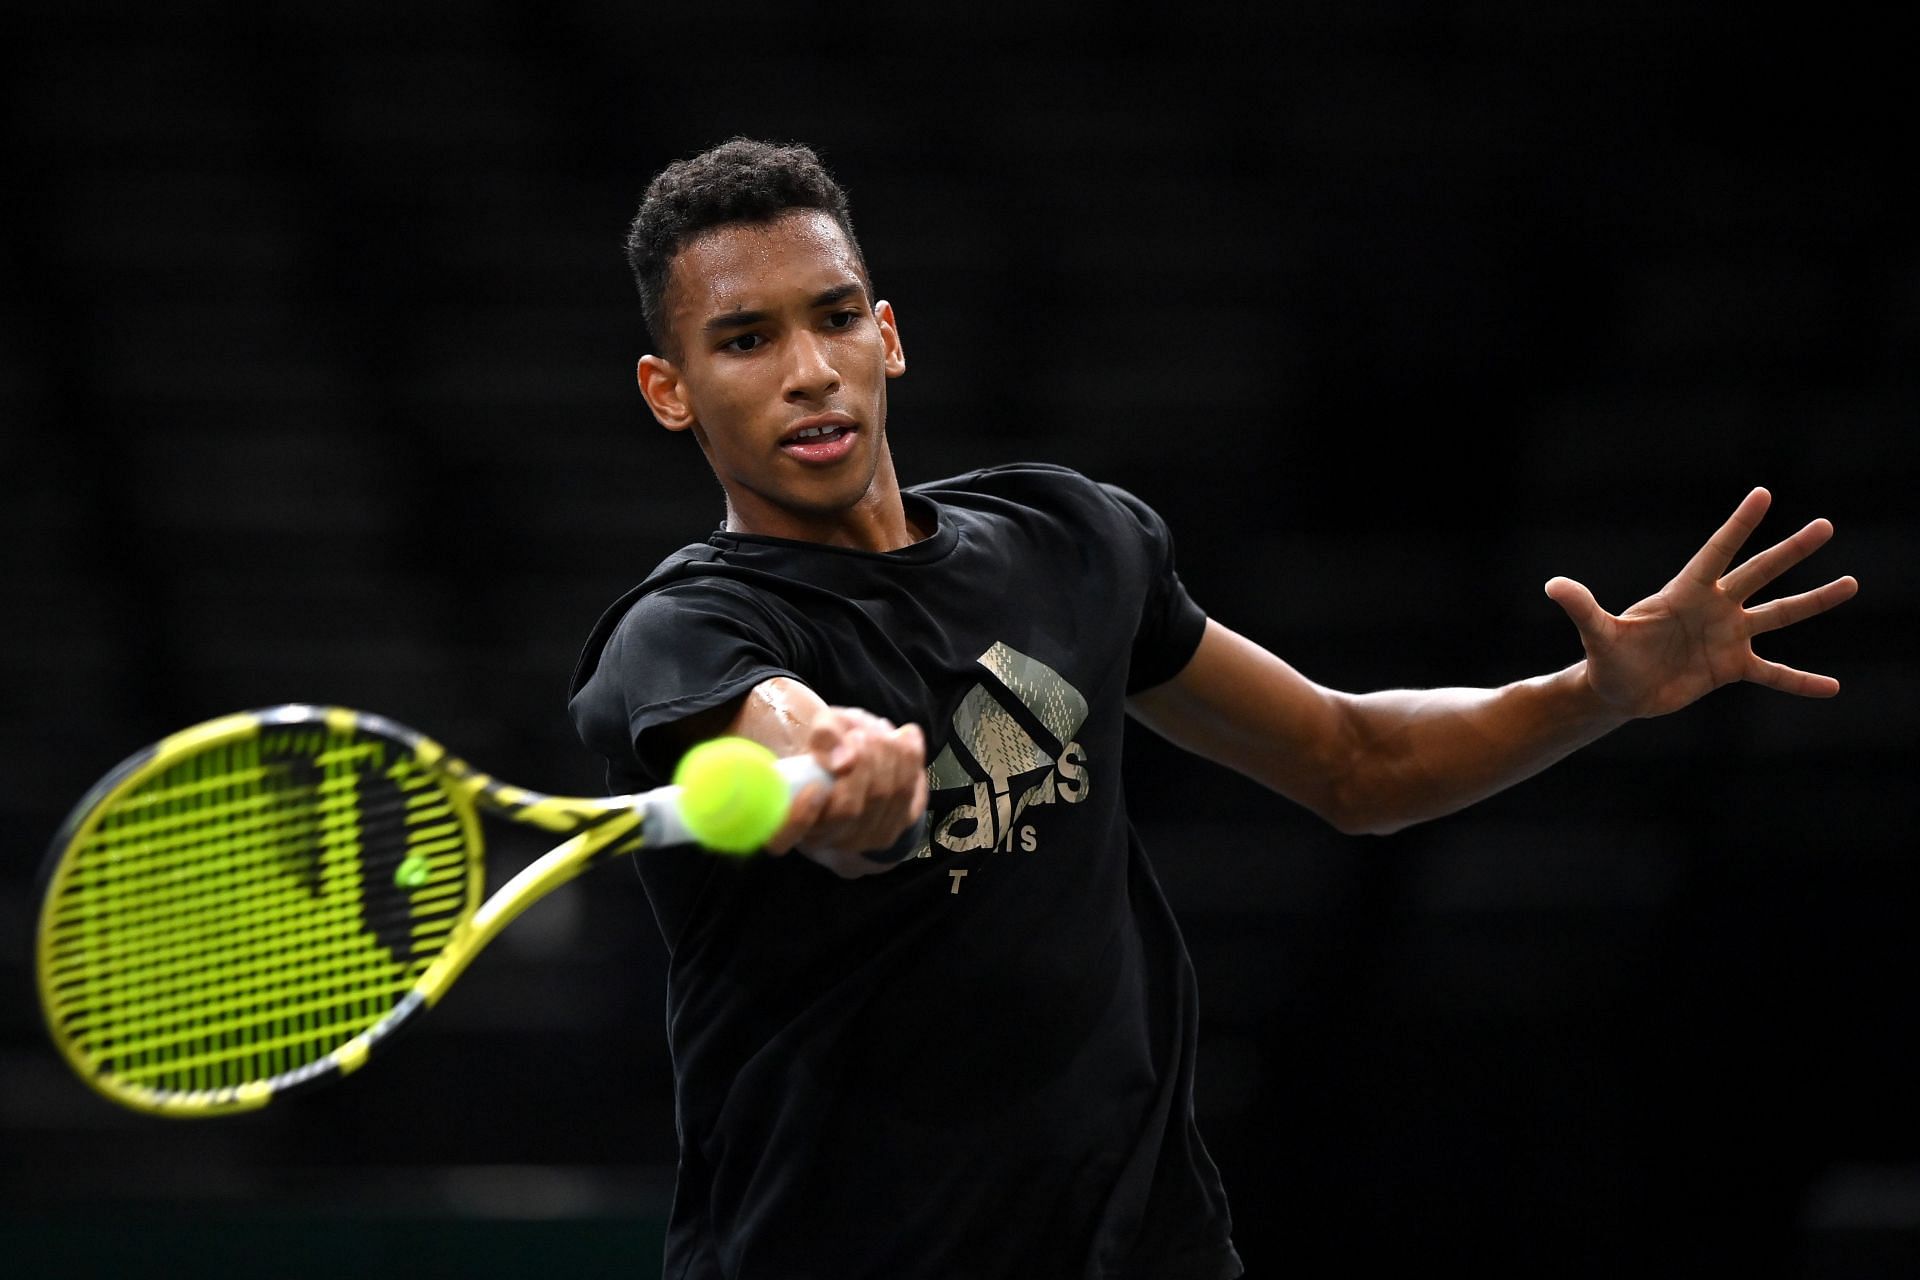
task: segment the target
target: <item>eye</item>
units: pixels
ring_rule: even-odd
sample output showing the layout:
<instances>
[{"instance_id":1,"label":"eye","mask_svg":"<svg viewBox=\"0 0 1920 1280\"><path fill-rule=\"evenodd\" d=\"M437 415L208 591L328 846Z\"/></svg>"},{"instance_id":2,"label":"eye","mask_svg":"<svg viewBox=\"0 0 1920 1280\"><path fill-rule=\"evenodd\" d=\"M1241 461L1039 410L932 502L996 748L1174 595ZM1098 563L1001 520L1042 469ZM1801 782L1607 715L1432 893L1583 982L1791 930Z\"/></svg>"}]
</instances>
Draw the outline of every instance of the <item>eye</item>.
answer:
<instances>
[{"instance_id":1,"label":"eye","mask_svg":"<svg viewBox=\"0 0 1920 1280\"><path fill-rule=\"evenodd\" d=\"M827 319L827 323L831 328L840 329L850 328L858 319L860 313L854 310L847 310L830 313Z\"/></svg>"},{"instance_id":2,"label":"eye","mask_svg":"<svg viewBox=\"0 0 1920 1280\"><path fill-rule=\"evenodd\" d=\"M727 340L721 344L721 350L744 354L756 349L765 341L760 335L753 333L745 333Z\"/></svg>"}]
</instances>

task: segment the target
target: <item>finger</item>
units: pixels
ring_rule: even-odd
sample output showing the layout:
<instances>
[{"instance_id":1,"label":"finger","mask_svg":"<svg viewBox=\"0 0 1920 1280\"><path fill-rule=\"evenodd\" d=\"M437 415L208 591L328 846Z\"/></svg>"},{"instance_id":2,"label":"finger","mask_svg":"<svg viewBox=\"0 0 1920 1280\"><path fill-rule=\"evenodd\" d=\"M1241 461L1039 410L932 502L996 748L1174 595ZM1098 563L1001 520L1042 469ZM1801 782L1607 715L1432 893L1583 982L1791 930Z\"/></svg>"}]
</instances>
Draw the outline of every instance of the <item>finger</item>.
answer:
<instances>
[{"instance_id":1,"label":"finger","mask_svg":"<svg viewBox=\"0 0 1920 1280\"><path fill-rule=\"evenodd\" d=\"M844 708L844 714L871 729L891 732L894 727L893 723L881 715L859 708Z\"/></svg>"},{"instance_id":2,"label":"finger","mask_svg":"<svg viewBox=\"0 0 1920 1280\"><path fill-rule=\"evenodd\" d=\"M833 722L841 731L829 754L838 781L815 823L798 841L811 855L830 850L865 850L890 846L925 809L925 738L916 725L897 729L890 720L858 708L836 707Z\"/></svg>"},{"instance_id":3,"label":"finger","mask_svg":"<svg viewBox=\"0 0 1920 1280\"><path fill-rule=\"evenodd\" d=\"M914 810L924 783L923 744L917 729L905 731L892 727L890 722L879 720L889 728L885 736L871 741L865 762L866 790L864 801L858 813L850 815L839 846L866 853L891 847L918 816Z\"/></svg>"},{"instance_id":4,"label":"finger","mask_svg":"<svg viewBox=\"0 0 1920 1280\"><path fill-rule=\"evenodd\" d=\"M924 766L919 762L913 747L913 736L888 722L885 740L886 749L884 753L888 763L886 789L886 794L898 801L910 793L916 772L924 772Z\"/></svg>"},{"instance_id":5,"label":"finger","mask_svg":"<svg viewBox=\"0 0 1920 1280\"><path fill-rule=\"evenodd\" d=\"M888 800L886 811L878 816L883 828L880 833L884 843L891 844L920 816L921 795L926 790L925 747L923 733L917 725L909 724L889 730L886 753L891 764L886 793Z\"/></svg>"},{"instance_id":6,"label":"finger","mask_svg":"<svg viewBox=\"0 0 1920 1280\"><path fill-rule=\"evenodd\" d=\"M1788 626L1825 612L1853 597L1858 589L1857 580L1848 575L1814 590L1764 603L1746 611L1752 634L1761 634Z\"/></svg>"},{"instance_id":7,"label":"finger","mask_svg":"<svg viewBox=\"0 0 1920 1280\"><path fill-rule=\"evenodd\" d=\"M1711 586L1717 584L1738 552L1760 522L1770 504L1770 494L1766 489L1757 487L1746 496L1728 519L1689 561L1680 575L1703 585Z\"/></svg>"},{"instance_id":8,"label":"finger","mask_svg":"<svg viewBox=\"0 0 1920 1280\"><path fill-rule=\"evenodd\" d=\"M898 772L897 752L891 747L896 728L891 721L871 713L857 712L858 720L863 732L863 762L868 774L868 796L879 797L889 793L896 784Z\"/></svg>"},{"instance_id":9,"label":"finger","mask_svg":"<svg viewBox=\"0 0 1920 1280\"><path fill-rule=\"evenodd\" d=\"M850 726L845 714L836 708L824 708L815 715L809 726L806 744L807 749L828 772L838 773L844 766L837 762L843 754L844 741Z\"/></svg>"},{"instance_id":10,"label":"finger","mask_svg":"<svg viewBox=\"0 0 1920 1280\"><path fill-rule=\"evenodd\" d=\"M843 828L852 824L866 805L872 782L871 766L863 767L867 735L856 729L848 734L841 748L850 749L851 754L845 766L836 770L836 780L827 799L821 818L822 823Z\"/></svg>"},{"instance_id":11,"label":"finger","mask_svg":"<svg viewBox=\"0 0 1920 1280\"><path fill-rule=\"evenodd\" d=\"M909 824L918 821L926 812L930 797L930 787L927 779L926 764L926 749L924 731L916 724L908 724L898 731L901 738L910 747L910 763L912 770L912 798L909 806L908 819Z\"/></svg>"},{"instance_id":12,"label":"finger","mask_svg":"<svg viewBox=\"0 0 1920 1280\"><path fill-rule=\"evenodd\" d=\"M842 847L864 853L887 849L907 827L905 800L900 796L875 794L861 812L850 820L843 833Z\"/></svg>"},{"instance_id":13,"label":"finger","mask_svg":"<svg viewBox=\"0 0 1920 1280\"><path fill-rule=\"evenodd\" d=\"M1545 592L1566 614L1583 635L1599 631L1610 616L1601 608L1588 588L1575 580L1558 576L1545 583Z\"/></svg>"},{"instance_id":14,"label":"finger","mask_svg":"<svg viewBox=\"0 0 1920 1280\"><path fill-rule=\"evenodd\" d=\"M1719 585L1734 601L1742 603L1761 588L1804 559L1832 538L1833 525L1823 518L1811 522L1796 534L1755 555L1723 577Z\"/></svg>"},{"instance_id":15,"label":"finger","mask_svg":"<svg viewBox=\"0 0 1920 1280\"><path fill-rule=\"evenodd\" d=\"M894 744L896 729L891 721L868 712L850 708L843 710L852 726L851 733L859 737L855 766L866 778L868 796L879 796L890 790L896 782L899 752Z\"/></svg>"},{"instance_id":16,"label":"finger","mask_svg":"<svg viewBox=\"0 0 1920 1280\"><path fill-rule=\"evenodd\" d=\"M846 729L831 754L829 768L838 776L843 778L858 771L858 766L866 746L869 735L867 731L856 724Z\"/></svg>"},{"instance_id":17,"label":"finger","mask_svg":"<svg viewBox=\"0 0 1920 1280\"><path fill-rule=\"evenodd\" d=\"M1805 697L1832 697L1840 691L1839 681L1831 677L1802 671L1760 658L1756 655L1750 661L1743 679L1789 694Z\"/></svg>"}]
</instances>

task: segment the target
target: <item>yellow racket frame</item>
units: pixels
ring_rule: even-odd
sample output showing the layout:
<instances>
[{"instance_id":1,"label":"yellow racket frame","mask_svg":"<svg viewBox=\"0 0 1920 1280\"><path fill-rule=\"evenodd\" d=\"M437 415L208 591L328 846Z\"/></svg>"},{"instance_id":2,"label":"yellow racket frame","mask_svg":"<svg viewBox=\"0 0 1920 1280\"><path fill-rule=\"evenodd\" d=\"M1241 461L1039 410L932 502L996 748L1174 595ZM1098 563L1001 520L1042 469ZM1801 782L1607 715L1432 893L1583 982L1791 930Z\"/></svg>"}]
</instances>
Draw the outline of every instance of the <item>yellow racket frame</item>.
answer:
<instances>
[{"instance_id":1,"label":"yellow racket frame","mask_svg":"<svg viewBox=\"0 0 1920 1280\"><path fill-rule=\"evenodd\" d=\"M447 753L438 742L387 718L340 707L289 704L224 716L175 733L128 759L93 788L64 824L51 853L36 942L36 971L42 1006L53 1041L76 1073L99 1093L118 1104L164 1117L195 1118L251 1111L284 1094L351 1073L418 1012L435 1004L490 939L535 901L602 860L640 848L647 810L634 796L582 798L552 796L500 783ZM438 953L386 1014L321 1057L270 1078L205 1089L158 1089L121 1077L71 1031L60 975L71 970L71 938L63 935L63 907L82 852L96 836L102 820L142 786L177 765L211 749L260 735L264 730L304 725L320 727L338 735L369 734L401 748L443 787L467 853L463 903ZM479 809L571 838L521 871L476 908L484 874Z\"/></svg>"}]
</instances>

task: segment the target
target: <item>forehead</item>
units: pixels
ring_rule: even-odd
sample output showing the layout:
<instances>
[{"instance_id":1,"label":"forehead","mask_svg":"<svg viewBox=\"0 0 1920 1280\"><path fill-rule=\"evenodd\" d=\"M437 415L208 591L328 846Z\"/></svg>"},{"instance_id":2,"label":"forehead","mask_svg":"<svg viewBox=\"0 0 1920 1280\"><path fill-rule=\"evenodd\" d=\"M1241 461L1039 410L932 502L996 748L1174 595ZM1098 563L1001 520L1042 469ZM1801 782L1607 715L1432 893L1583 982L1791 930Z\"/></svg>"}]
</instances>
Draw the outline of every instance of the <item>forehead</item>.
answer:
<instances>
[{"instance_id":1,"label":"forehead","mask_svg":"<svg viewBox=\"0 0 1920 1280\"><path fill-rule=\"evenodd\" d=\"M688 320L698 323L713 315L738 310L764 310L794 296L810 297L850 281L863 282L858 260L845 234L829 215L815 210L791 210L766 223L730 223L708 229L680 248L673 260L669 289L669 310L676 324Z\"/></svg>"}]
</instances>

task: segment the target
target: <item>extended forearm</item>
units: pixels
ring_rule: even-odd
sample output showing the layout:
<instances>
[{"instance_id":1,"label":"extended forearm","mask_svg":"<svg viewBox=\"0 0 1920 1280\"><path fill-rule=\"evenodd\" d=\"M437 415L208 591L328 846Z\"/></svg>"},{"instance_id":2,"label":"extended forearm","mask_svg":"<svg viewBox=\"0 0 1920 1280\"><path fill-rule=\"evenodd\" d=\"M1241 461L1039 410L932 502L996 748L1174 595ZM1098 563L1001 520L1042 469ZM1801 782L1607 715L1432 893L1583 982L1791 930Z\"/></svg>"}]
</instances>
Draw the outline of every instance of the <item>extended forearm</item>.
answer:
<instances>
[{"instance_id":1,"label":"extended forearm","mask_svg":"<svg viewBox=\"0 0 1920 1280\"><path fill-rule=\"evenodd\" d=\"M1457 810L1530 776L1622 723L1624 717L1607 709L1590 688L1585 661L1557 673L1490 689L1399 690L1354 695L1318 685L1257 644L1210 620L1195 656L1175 679L1130 699L1132 713L1169 740L1229 767L1304 805L1338 828L1351 833L1385 833Z\"/></svg>"},{"instance_id":2,"label":"extended forearm","mask_svg":"<svg viewBox=\"0 0 1920 1280\"><path fill-rule=\"evenodd\" d=\"M1622 724L1625 718L1605 707L1589 688L1584 661L1559 672L1490 689L1395 690L1338 697L1350 735L1349 767L1336 789L1335 820L1345 830L1380 834L1457 811L1537 773Z\"/></svg>"}]
</instances>

